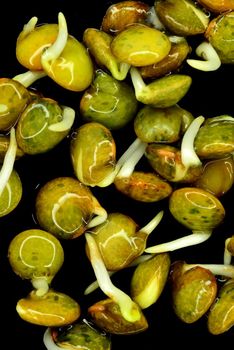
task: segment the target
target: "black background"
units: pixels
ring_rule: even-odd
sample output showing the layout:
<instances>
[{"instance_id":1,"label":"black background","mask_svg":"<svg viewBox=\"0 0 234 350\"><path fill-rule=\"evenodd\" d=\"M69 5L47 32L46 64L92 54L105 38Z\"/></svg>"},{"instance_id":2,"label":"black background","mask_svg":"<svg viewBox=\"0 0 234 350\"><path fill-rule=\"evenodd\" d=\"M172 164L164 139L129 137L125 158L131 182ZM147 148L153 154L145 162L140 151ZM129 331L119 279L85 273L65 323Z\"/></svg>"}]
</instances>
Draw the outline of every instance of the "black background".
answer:
<instances>
[{"instance_id":1,"label":"black background","mask_svg":"<svg viewBox=\"0 0 234 350\"><path fill-rule=\"evenodd\" d=\"M17 208L10 214L0 219L0 261L1 283L0 291L1 309L1 334L6 340L10 349L15 349L17 345L25 350L45 350L42 339L45 328L40 326L32 325L20 319L15 310L16 303L21 298L26 296L32 289L29 281L22 280L12 271L7 258L7 252L10 241L17 234L24 230L38 227L34 217L34 204L38 188L49 180L59 176L73 176L69 153L69 137L53 150L43 155L31 156L26 156L18 161L15 166L21 178L23 186L23 197ZM5 2L5 11L1 10L0 33L1 50L0 61L0 77L12 77L17 74L22 73L26 70L17 62L15 54L15 45L17 37L24 25L33 16L38 16L38 23L56 23L58 12L62 10L67 20L69 33L75 36L78 40L82 40L83 30L88 27L94 27L99 28L104 14L111 1L84 2L56 0L32 2L21 1L17 9L13 8L13 3ZM220 341L224 343L234 336L234 329L219 336L211 336L207 330L207 317L203 316L196 324L187 325L178 320L174 314L170 302L170 295L168 285L155 305L144 311L149 323L149 328L146 332L133 336L112 336L112 350L132 348L137 349L156 349L158 340L166 345L175 340L175 344L195 344L188 342L192 339L199 342L204 339L210 341ZM181 71L192 76L193 82L189 91L179 104L197 116L212 117L222 114L228 114L233 115L233 67L227 65L221 67L218 71L206 73L193 70L185 64ZM93 192L108 212L120 211L131 216L140 226L144 226L159 210L164 209L165 213L163 220L149 238L149 245L168 241L190 233L172 218L168 210L168 204L167 200L152 204L144 204L135 202L116 192L112 185L104 189L93 188ZM86 287L94 278L93 272L84 253L84 237L75 240L62 242L65 253L65 263L54 279L52 288L68 294L80 303L82 311L82 318L86 316L87 307L98 300L103 299L103 294L99 290L86 297L82 294ZM211 238L203 244L171 253L171 260L183 259L190 263L222 263L224 243L225 239L234 233L233 206L233 189L220 198L226 210L226 215L223 223L215 229ZM81 94L64 90L47 78L43 79L34 85L46 96L56 99L59 103L73 107L77 112L77 119L74 127L79 125L81 121L79 114L79 101ZM131 124L124 129L113 133L116 141L118 156L128 146L135 137ZM127 270L116 274L113 278L114 283L128 292L132 269ZM139 165L146 169L148 165L143 159ZM191 44L195 45L196 41L200 42L201 38L195 38ZM147 3L153 4L152 0Z\"/></svg>"}]
</instances>

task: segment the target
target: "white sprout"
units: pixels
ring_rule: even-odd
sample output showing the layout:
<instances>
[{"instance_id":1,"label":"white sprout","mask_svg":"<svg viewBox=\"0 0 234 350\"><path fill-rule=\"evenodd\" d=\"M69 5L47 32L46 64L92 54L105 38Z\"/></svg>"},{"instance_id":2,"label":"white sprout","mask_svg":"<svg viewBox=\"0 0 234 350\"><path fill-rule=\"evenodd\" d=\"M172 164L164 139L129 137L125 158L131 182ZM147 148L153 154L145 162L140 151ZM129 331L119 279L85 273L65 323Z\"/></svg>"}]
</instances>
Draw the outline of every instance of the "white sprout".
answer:
<instances>
[{"instance_id":1,"label":"white sprout","mask_svg":"<svg viewBox=\"0 0 234 350\"><path fill-rule=\"evenodd\" d=\"M98 206L94 208L93 213L95 215L97 215L88 223L87 228L91 228L101 224L105 221L106 221L108 215L106 211L103 207L99 206Z\"/></svg>"},{"instance_id":2,"label":"white sprout","mask_svg":"<svg viewBox=\"0 0 234 350\"><path fill-rule=\"evenodd\" d=\"M45 279L47 278L39 277L31 280L31 282L33 286L36 290L36 295L39 296L43 296L48 292L49 288L48 281Z\"/></svg>"},{"instance_id":3,"label":"white sprout","mask_svg":"<svg viewBox=\"0 0 234 350\"><path fill-rule=\"evenodd\" d=\"M125 79L131 66L128 63L122 62L117 63L115 60L111 60L109 69L111 72L114 78L121 81Z\"/></svg>"},{"instance_id":4,"label":"white sprout","mask_svg":"<svg viewBox=\"0 0 234 350\"><path fill-rule=\"evenodd\" d=\"M95 240L91 235L93 234L85 233L86 240L88 245L91 263L99 285L102 291L110 298L119 305L122 316L129 322L136 322L141 318L141 314L139 308L135 302L125 293L117 287L113 285L100 253Z\"/></svg>"},{"instance_id":5,"label":"white sprout","mask_svg":"<svg viewBox=\"0 0 234 350\"><path fill-rule=\"evenodd\" d=\"M185 264L184 268L184 271L186 271L198 266L203 268L207 269L215 275L219 275L224 276L229 278L234 279L234 267L233 265L219 264Z\"/></svg>"},{"instance_id":6,"label":"white sprout","mask_svg":"<svg viewBox=\"0 0 234 350\"><path fill-rule=\"evenodd\" d=\"M226 265L230 265L231 263L232 258L232 254L230 252L227 247L228 247L228 245L231 240L231 238L227 238L225 241L224 256L224 264Z\"/></svg>"},{"instance_id":7,"label":"white sprout","mask_svg":"<svg viewBox=\"0 0 234 350\"><path fill-rule=\"evenodd\" d=\"M162 219L164 212L162 211L160 211L151 221L138 231L139 233L139 231L143 232L148 235L156 228ZM127 266L125 268L136 266L142 262L149 260L152 256L149 254L145 255L142 255L136 258ZM98 281L94 281L85 289L84 294L87 295L96 290L99 286ZM109 276L112 276L116 271L108 271Z\"/></svg>"},{"instance_id":8,"label":"white sprout","mask_svg":"<svg viewBox=\"0 0 234 350\"><path fill-rule=\"evenodd\" d=\"M134 267L146 261L147 261L153 257L153 255L149 254L144 254L146 255L142 255L133 260L127 267L127 268L132 267ZM84 294L85 295L91 294L93 292L100 287L97 280L95 280L95 281L88 285L89 286L85 289ZM110 277L114 275L114 274L119 271L108 271L108 273Z\"/></svg>"},{"instance_id":9,"label":"white sprout","mask_svg":"<svg viewBox=\"0 0 234 350\"><path fill-rule=\"evenodd\" d=\"M147 144L143 142L139 139L137 138L128 148L118 160L112 173L105 177L102 181L97 184L100 187L104 187L108 186L112 183L113 183L116 177L125 176L131 176L137 163L141 158L144 154L146 147Z\"/></svg>"},{"instance_id":10,"label":"white sprout","mask_svg":"<svg viewBox=\"0 0 234 350\"><path fill-rule=\"evenodd\" d=\"M132 82L134 87L135 93L137 99L137 101L140 96L142 92L147 86L144 81L142 77L137 68L133 67L131 67L130 72Z\"/></svg>"},{"instance_id":11,"label":"white sprout","mask_svg":"<svg viewBox=\"0 0 234 350\"><path fill-rule=\"evenodd\" d=\"M26 88L33 84L34 82L41 78L45 77L47 74L43 71L27 71L27 72L17 75L14 77L12 79L19 82L20 83Z\"/></svg>"},{"instance_id":12,"label":"white sprout","mask_svg":"<svg viewBox=\"0 0 234 350\"><path fill-rule=\"evenodd\" d=\"M47 328L43 336L43 342L45 346L47 349L48 350L61 350L62 348L57 345L56 344L54 341L51 333L51 329L49 328Z\"/></svg>"},{"instance_id":13,"label":"white sprout","mask_svg":"<svg viewBox=\"0 0 234 350\"><path fill-rule=\"evenodd\" d=\"M153 6L152 5L147 13L147 17L146 22L151 25L155 28L161 31L166 29L165 28L165 27L160 20L155 10L155 7Z\"/></svg>"},{"instance_id":14,"label":"white sprout","mask_svg":"<svg viewBox=\"0 0 234 350\"><path fill-rule=\"evenodd\" d=\"M196 54L200 57L201 57L206 61L193 59L188 59L186 60L189 65L194 68L199 70L206 71L214 71L218 69L221 65L221 61L216 51L213 46L209 43L207 42L203 42L198 46L196 50Z\"/></svg>"},{"instance_id":15,"label":"white sprout","mask_svg":"<svg viewBox=\"0 0 234 350\"><path fill-rule=\"evenodd\" d=\"M43 66L43 67L47 67L50 63L51 61L55 60L60 56L66 45L68 37L68 33L66 20L62 12L59 12L58 17L58 26L59 28L58 35L54 43L42 53L41 58L41 62Z\"/></svg>"},{"instance_id":16,"label":"white sprout","mask_svg":"<svg viewBox=\"0 0 234 350\"><path fill-rule=\"evenodd\" d=\"M146 248L145 251L147 253L151 253L155 254L156 253L160 253L177 250L186 247L191 246L202 243L207 240L211 236L212 232L210 231L205 231L207 232L201 231L195 231L191 234L172 241L160 244L150 247Z\"/></svg>"},{"instance_id":17,"label":"white sprout","mask_svg":"<svg viewBox=\"0 0 234 350\"><path fill-rule=\"evenodd\" d=\"M75 111L73 108L65 106L63 106L63 111L62 120L59 122L52 124L48 127L49 130L55 132L62 132L70 130L74 122L75 118Z\"/></svg>"},{"instance_id":18,"label":"white sprout","mask_svg":"<svg viewBox=\"0 0 234 350\"><path fill-rule=\"evenodd\" d=\"M10 131L10 142L4 158L3 164L0 171L0 197L10 177L13 170L15 159L16 158L17 144L15 134L15 130L13 126Z\"/></svg>"},{"instance_id":19,"label":"white sprout","mask_svg":"<svg viewBox=\"0 0 234 350\"><path fill-rule=\"evenodd\" d=\"M23 30L21 34L22 36L26 36L33 31L38 21L38 18L34 16L35 17L33 17L24 25Z\"/></svg>"},{"instance_id":20,"label":"white sprout","mask_svg":"<svg viewBox=\"0 0 234 350\"><path fill-rule=\"evenodd\" d=\"M194 140L198 132L201 125L204 121L206 119L202 116L198 116L200 117L195 118L191 123L183 136L181 146L181 160L184 166L187 168L199 166L202 164L196 153L194 149Z\"/></svg>"}]
</instances>

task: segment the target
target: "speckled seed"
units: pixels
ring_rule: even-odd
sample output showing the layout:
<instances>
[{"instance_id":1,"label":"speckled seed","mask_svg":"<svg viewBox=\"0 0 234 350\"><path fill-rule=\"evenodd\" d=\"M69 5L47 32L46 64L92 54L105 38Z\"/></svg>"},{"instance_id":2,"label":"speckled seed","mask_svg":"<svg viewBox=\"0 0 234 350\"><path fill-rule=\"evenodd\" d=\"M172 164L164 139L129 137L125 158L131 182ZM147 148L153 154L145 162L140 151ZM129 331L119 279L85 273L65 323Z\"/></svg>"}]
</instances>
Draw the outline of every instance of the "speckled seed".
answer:
<instances>
[{"instance_id":1,"label":"speckled seed","mask_svg":"<svg viewBox=\"0 0 234 350\"><path fill-rule=\"evenodd\" d=\"M166 108L154 108L149 106L145 106L140 109L136 116L134 120L134 130L138 138L147 143L157 142L168 143L172 143L179 140L181 135L182 130L183 119L188 116L192 119L191 113L190 113L176 105Z\"/></svg>"},{"instance_id":2,"label":"speckled seed","mask_svg":"<svg viewBox=\"0 0 234 350\"><path fill-rule=\"evenodd\" d=\"M155 2L154 4L156 12L160 20L164 25L168 29L174 34L183 36L194 35L204 33L209 22L209 18L206 13L202 11L202 9L197 7L193 1L187 0L160 0Z\"/></svg>"},{"instance_id":3,"label":"speckled seed","mask_svg":"<svg viewBox=\"0 0 234 350\"><path fill-rule=\"evenodd\" d=\"M51 99L47 98L39 98L39 96L36 100L29 104L21 115L16 128L16 137L18 146L27 154L37 154L46 152L53 148L67 136L69 132L69 129L64 131L58 132L53 131L49 129L50 125L61 122L63 118L63 113L61 108L57 102Z\"/></svg>"},{"instance_id":4,"label":"speckled seed","mask_svg":"<svg viewBox=\"0 0 234 350\"><path fill-rule=\"evenodd\" d=\"M0 217L2 217L8 214L14 210L18 205L22 197L22 195L23 189L21 180L17 172L13 169L13 170L7 183L0 196Z\"/></svg>"},{"instance_id":5,"label":"speckled seed","mask_svg":"<svg viewBox=\"0 0 234 350\"><path fill-rule=\"evenodd\" d=\"M79 318L80 314L80 307L78 303L73 299L65 294L53 290L49 290L44 296L40 297L36 295L35 291L33 291L25 298L20 299L17 304L16 309L20 317L24 320L30 323L43 326L50 327L57 327L66 325L70 324L74 322Z\"/></svg>"},{"instance_id":6,"label":"speckled seed","mask_svg":"<svg viewBox=\"0 0 234 350\"><path fill-rule=\"evenodd\" d=\"M208 329L211 334L216 335L221 334L229 330L234 324L234 280L232 279L228 281L220 288L218 296L215 303L211 308L208 314Z\"/></svg>"},{"instance_id":7,"label":"speckled seed","mask_svg":"<svg viewBox=\"0 0 234 350\"><path fill-rule=\"evenodd\" d=\"M171 45L171 49L168 55L163 59L159 62L148 66L140 67L140 72L143 78L157 78L165 75L175 71L178 71L184 61L191 50L191 49L186 40L184 39L183 39L177 43L172 43Z\"/></svg>"},{"instance_id":8,"label":"speckled seed","mask_svg":"<svg viewBox=\"0 0 234 350\"><path fill-rule=\"evenodd\" d=\"M15 125L21 114L29 103L31 99L29 91L19 82L8 78L0 78L0 131L5 131L9 129Z\"/></svg>"},{"instance_id":9,"label":"speckled seed","mask_svg":"<svg viewBox=\"0 0 234 350\"><path fill-rule=\"evenodd\" d=\"M138 201L143 202L156 202L161 200L167 197L171 194L172 190L171 185L159 176L153 173L147 173L136 171L129 177L119 178L118 177L115 179L114 184L117 190L131 198Z\"/></svg>"},{"instance_id":10,"label":"speckled seed","mask_svg":"<svg viewBox=\"0 0 234 350\"><path fill-rule=\"evenodd\" d=\"M52 336L56 344L62 349L77 348L81 350L111 350L111 340L110 336L103 331L98 329L93 326L95 325L88 320L84 319L82 320L62 329L56 329L52 330Z\"/></svg>"},{"instance_id":11,"label":"speckled seed","mask_svg":"<svg viewBox=\"0 0 234 350\"><path fill-rule=\"evenodd\" d=\"M206 159L219 158L224 157L234 152L234 120L223 120L215 119L219 117L215 117L213 118L208 118L203 126L199 130L195 138L194 143L194 147L196 152L199 157Z\"/></svg>"},{"instance_id":12,"label":"speckled seed","mask_svg":"<svg viewBox=\"0 0 234 350\"><path fill-rule=\"evenodd\" d=\"M220 15L216 18L215 18L210 22L205 34L205 36L212 45L217 52L220 58L222 63L230 64L234 62L234 42L233 38L234 24L234 11L228 12Z\"/></svg>"},{"instance_id":13,"label":"speckled seed","mask_svg":"<svg viewBox=\"0 0 234 350\"><path fill-rule=\"evenodd\" d=\"M70 239L80 236L84 231L88 222L89 222L92 216L95 202L89 188L82 184L76 179L68 177L60 177L51 180L41 187L37 195L35 204L36 208L36 217L41 227L52 233L59 238Z\"/></svg>"},{"instance_id":14,"label":"speckled seed","mask_svg":"<svg viewBox=\"0 0 234 350\"><path fill-rule=\"evenodd\" d=\"M10 243L8 251L8 255L9 261L15 273L24 279L30 279L44 277L50 282L61 267L63 263L64 257L63 249L59 241L51 234L45 231L38 229L30 229L17 234Z\"/></svg>"},{"instance_id":15,"label":"speckled seed","mask_svg":"<svg viewBox=\"0 0 234 350\"><path fill-rule=\"evenodd\" d=\"M167 36L163 33L156 29L147 26L142 24L133 24L122 31L114 38L111 44L111 49L114 55L121 61L129 64L133 66L143 66L152 64L158 62L168 55L167 54L170 52L171 44Z\"/></svg>"},{"instance_id":16,"label":"speckled seed","mask_svg":"<svg viewBox=\"0 0 234 350\"><path fill-rule=\"evenodd\" d=\"M172 266L170 277L171 292L172 298L172 303L175 314L184 322L190 324L195 322L203 316L207 312L214 301L216 296L217 290L217 285L215 276L208 270L200 267L195 267L183 273L183 262L175 262Z\"/></svg>"},{"instance_id":17,"label":"speckled seed","mask_svg":"<svg viewBox=\"0 0 234 350\"><path fill-rule=\"evenodd\" d=\"M76 175L79 180L86 185L95 186L113 172L115 166L116 150L115 142L111 133L110 130L100 123L92 122L83 125L76 130L71 142L71 154L73 167Z\"/></svg>"},{"instance_id":18,"label":"speckled seed","mask_svg":"<svg viewBox=\"0 0 234 350\"><path fill-rule=\"evenodd\" d=\"M216 226L220 224L224 218L225 214L225 210L221 202L214 196L210 193L204 190L191 187L186 187L175 190L170 197L169 202L169 210L176 220L188 228L192 230L213 230Z\"/></svg>"},{"instance_id":19,"label":"speckled seed","mask_svg":"<svg viewBox=\"0 0 234 350\"><path fill-rule=\"evenodd\" d=\"M164 108L172 106L176 104L185 96L189 89L192 82L191 77L187 75L177 74L171 74L171 75L159 78L145 86L140 92L136 94L138 101L156 108Z\"/></svg>"},{"instance_id":20,"label":"speckled seed","mask_svg":"<svg viewBox=\"0 0 234 350\"><path fill-rule=\"evenodd\" d=\"M110 299L106 299L100 301L89 307L88 311L94 323L101 329L111 334L125 335L130 334L134 334L139 333L144 331L148 328L148 324L147 320L141 311L141 319L135 322L130 322L124 319L122 315L120 310L119 305Z\"/></svg>"}]
</instances>

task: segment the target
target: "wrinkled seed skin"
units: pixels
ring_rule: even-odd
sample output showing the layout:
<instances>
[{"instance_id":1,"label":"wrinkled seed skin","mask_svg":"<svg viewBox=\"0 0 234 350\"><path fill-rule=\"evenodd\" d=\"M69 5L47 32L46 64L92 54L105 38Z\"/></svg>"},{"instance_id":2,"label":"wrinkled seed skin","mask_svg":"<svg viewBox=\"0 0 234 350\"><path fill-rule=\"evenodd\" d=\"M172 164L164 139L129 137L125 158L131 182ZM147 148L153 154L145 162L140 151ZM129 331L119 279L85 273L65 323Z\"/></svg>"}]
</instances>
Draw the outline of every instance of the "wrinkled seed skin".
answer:
<instances>
[{"instance_id":1,"label":"wrinkled seed skin","mask_svg":"<svg viewBox=\"0 0 234 350\"><path fill-rule=\"evenodd\" d=\"M234 42L233 38L234 24L234 11L230 12L224 13L215 18L210 22L205 34L206 39L209 41L216 51L220 59L223 64L234 64Z\"/></svg>"},{"instance_id":2,"label":"wrinkled seed skin","mask_svg":"<svg viewBox=\"0 0 234 350\"><path fill-rule=\"evenodd\" d=\"M56 237L64 239L72 239L77 237L84 233L87 223L91 219L94 208L93 196L88 187L84 185L77 180L69 177L61 177L51 180L42 186L37 194L35 203L36 211L36 217L41 227L42 227L55 235ZM53 210L56 205L60 206L53 217Z\"/></svg>"},{"instance_id":3,"label":"wrinkled seed skin","mask_svg":"<svg viewBox=\"0 0 234 350\"><path fill-rule=\"evenodd\" d=\"M173 308L176 315L184 322L190 324L195 322L203 316L207 312L214 301L216 297L217 291L217 285L215 276L208 270L200 267L195 267L190 270L183 272L183 262L175 262L172 266L170 276L170 281L172 301Z\"/></svg>"},{"instance_id":4,"label":"wrinkled seed skin","mask_svg":"<svg viewBox=\"0 0 234 350\"><path fill-rule=\"evenodd\" d=\"M198 0L198 4L199 3L206 8L211 11L215 13L225 12L226 11L230 10L234 10L234 0L221 0L223 1L217 0Z\"/></svg>"},{"instance_id":5,"label":"wrinkled seed skin","mask_svg":"<svg viewBox=\"0 0 234 350\"><path fill-rule=\"evenodd\" d=\"M18 205L19 204L22 197L23 191L22 183L20 178L17 172L13 169L9 178L7 184L3 190L3 191L0 196L0 217L6 216L7 215L13 211Z\"/></svg>"},{"instance_id":6,"label":"wrinkled seed skin","mask_svg":"<svg viewBox=\"0 0 234 350\"><path fill-rule=\"evenodd\" d=\"M226 156L230 154L234 151L234 122L230 120L220 121L215 122L215 117L210 119L214 121L207 122L200 128L195 138L194 143L194 147L196 152L198 156L204 159L210 159L221 158Z\"/></svg>"},{"instance_id":7,"label":"wrinkled seed skin","mask_svg":"<svg viewBox=\"0 0 234 350\"><path fill-rule=\"evenodd\" d=\"M17 39L16 46L16 55L17 59L21 65L30 70L42 70L43 68L41 64L41 55L44 49L45 49L53 44L57 37L58 33L58 24L46 24L44 25L36 26L32 32L26 34L22 31L19 35Z\"/></svg>"},{"instance_id":8,"label":"wrinkled seed skin","mask_svg":"<svg viewBox=\"0 0 234 350\"><path fill-rule=\"evenodd\" d=\"M96 303L88 308L88 312L92 319L95 324L101 329L107 332L112 334L127 335L136 334L144 331L148 328L148 324L147 320L141 311L141 317L139 321L134 322L130 322L124 319L121 314L119 306L114 302L110 299L106 299Z\"/></svg>"},{"instance_id":9,"label":"wrinkled seed skin","mask_svg":"<svg viewBox=\"0 0 234 350\"><path fill-rule=\"evenodd\" d=\"M62 266L64 259L64 254L63 249L59 241L51 233L38 229L29 229L17 234L10 243L8 250L8 258L13 271L23 279L30 279L43 277L50 283L53 278Z\"/></svg>"},{"instance_id":10,"label":"wrinkled seed skin","mask_svg":"<svg viewBox=\"0 0 234 350\"><path fill-rule=\"evenodd\" d=\"M167 56L171 48L171 44L167 36L163 33L158 30L142 24L133 24L125 29L115 36L111 43L111 50L118 60L129 64L136 67L149 65L160 61Z\"/></svg>"},{"instance_id":11,"label":"wrinkled seed skin","mask_svg":"<svg viewBox=\"0 0 234 350\"><path fill-rule=\"evenodd\" d=\"M186 58L189 53L190 53L191 49L186 40L185 39L178 43L172 43L171 45L171 49L167 56L163 59L157 63L152 64L152 65L140 67L139 70L143 78L149 78L153 79L158 78L164 76L169 73L179 71L179 70Z\"/></svg>"},{"instance_id":12,"label":"wrinkled seed skin","mask_svg":"<svg viewBox=\"0 0 234 350\"><path fill-rule=\"evenodd\" d=\"M107 10L103 18L101 26L102 30L113 35L117 34L128 26L135 23L143 23L147 20L147 16L150 6L144 2L136 1L121 1L114 4L110 5Z\"/></svg>"},{"instance_id":13,"label":"wrinkled seed skin","mask_svg":"<svg viewBox=\"0 0 234 350\"><path fill-rule=\"evenodd\" d=\"M136 171L129 177L123 178L115 178L114 184L117 190L129 197L135 200L146 203L155 202L159 201L169 196L172 192L172 188L170 184L161 178L157 175L153 173L147 173Z\"/></svg>"},{"instance_id":14,"label":"wrinkled seed skin","mask_svg":"<svg viewBox=\"0 0 234 350\"><path fill-rule=\"evenodd\" d=\"M168 30L177 35L184 36L201 34L204 33L208 24L208 19L205 13L201 10L199 10L199 16L194 9L198 9L192 1L184 0L160 0L155 2L154 6L160 20ZM203 21L199 18L202 17Z\"/></svg>"},{"instance_id":15,"label":"wrinkled seed skin","mask_svg":"<svg viewBox=\"0 0 234 350\"><path fill-rule=\"evenodd\" d=\"M29 103L30 103L31 99L29 91L20 83L18 81L8 78L0 78L0 103L1 107L0 116L0 131L6 131L16 124L21 114Z\"/></svg>"},{"instance_id":16,"label":"wrinkled seed skin","mask_svg":"<svg viewBox=\"0 0 234 350\"><path fill-rule=\"evenodd\" d=\"M50 327L58 327L68 325L74 322L79 318L80 314L80 306L76 301L65 294L51 290L49 290L44 296L40 297L36 296L35 291L33 291L25 298L20 299L17 304L17 311L20 317L24 320L30 323L43 326Z\"/></svg>"},{"instance_id":17,"label":"wrinkled seed skin","mask_svg":"<svg viewBox=\"0 0 234 350\"><path fill-rule=\"evenodd\" d=\"M178 74L171 74L171 75L159 78L154 81L150 83L138 94L136 96L139 101L147 105L158 108L164 108L172 106L178 103L185 95L188 91L191 85L192 81L191 77L186 75Z\"/></svg>"},{"instance_id":18,"label":"wrinkled seed skin","mask_svg":"<svg viewBox=\"0 0 234 350\"><path fill-rule=\"evenodd\" d=\"M225 216L225 210L221 202L214 196L210 193L201 189L193 187L183 187L185 188L178 189L173 192L169 199L169 210L176 220L186 227L192 230L197 230L201 231L212 230L222 222Z\"/></svg>"},{"instance_id":19,"label":"wrinkled seed skin","mask_svg":"<svg viewBox=\"0 0 234 350\"><path fill-rule=\"evenodd\" d=\"M46 152L50 150L60 143L68 134L70 130L67 130L59 132L55 132L49 129L48 127L53 124L57 123L61 121L63 112L61 108L57 102L52 99L46 98L38 98L30 103L26 108L21 115L16 127L16 138L18 146L22 149L24 153L33 155Z\"/></svg>"},{"instance_id":20,"label":"wrinkled seed skin","mask_svg":"<svg viewBox=\"0 0 234 350\"><path fill-rule=\"evenodd\" d=\"M81 350L111 350L111 341L110 336L105 333L105 332L98 329L94 327L94 324L84 319L77 322L65 328L52 330L52 335L53 339L57 345L63 349L74 349L78 347Z\"/></svg>"},{"instance_id":21,"label":"wrinkled seed skin","mask_svg":"<svg viewBox=\"0 0 234 350\"><path fill-rule=\"evenodd\" d=\"M234 280L230 279L220 288L219 292L218 297L208 313L208 319L207 323L209 332L214 335L222 334L230 329L234 324Z\"/></svg>"}]
</instances>

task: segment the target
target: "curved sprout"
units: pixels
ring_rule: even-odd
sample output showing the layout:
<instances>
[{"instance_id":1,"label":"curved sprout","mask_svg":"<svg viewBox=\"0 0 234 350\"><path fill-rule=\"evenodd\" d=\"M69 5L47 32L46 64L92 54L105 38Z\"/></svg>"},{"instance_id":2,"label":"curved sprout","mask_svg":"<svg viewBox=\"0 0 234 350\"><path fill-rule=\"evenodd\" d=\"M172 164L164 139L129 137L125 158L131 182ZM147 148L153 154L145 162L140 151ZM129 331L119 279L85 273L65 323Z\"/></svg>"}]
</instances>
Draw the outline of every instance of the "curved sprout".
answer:
<instances>
[{"instance_id":1,"label":"curved sprout","mask_svg":"<svg viewBox=\"0 0 234 350\"><path fill-rule=\"evenodd\" d=\"M51 329L49 328L48 327L44 333L43 338L43 342L45 346L47 349L48 350L61 350L62 348L57 345L56 344L53 339L51 332Z\"/></svg>"},{"instance_id":2,"label":"curved sprout","mask_svg":"<svg viewBox=\"0 0 234 350\"><path fill-rule=\"evenodd\" d=\"M156 228L162 219L164 212L162 211L160 211L151 221L138 231L139 233L139 231L143 232L148 235ZM139 256L136 258L127 266L124 268L136 266L141 263L148 260L153 256L149 254L146 255L143 255ZM94 281L85 289L84 294L87 295L91 293L99 287L98 281ZM109 276L112 276L117 270L115 271L108 271Z\"/></svg>"},{"instance_id":3,"label":"curved sprout","mask_svg":"<svg viewBox=\"0 0 234 350\"><path fill-rule=\"evenodd\" d=\"M118 288L113 285L110 278L107 270L103 261L95 240L90 233L86 233L85 235L89 250L90 256L90 260L95 274L100 287L103 292L115 302L119 305L122 315L127 321L132 322L136 322L141 318L141 314L139 309L137 305L128 295Z\"/></svg>"},{"instance_id":4,"label":"curved sprout","mask_svg":"<svg viewBox=\"0 0 234 350\"><path fill-rule=\"evenodd\" d=\"M119 159L116 164L112 173L105 178L100 182L99 181L98 186L102 187L106 187L113 183L116 177L119 176L129 176L132 174L137 163L141 158L144 154L146 147L146 143L142 142L138 137L128 148Z\"/></svg>"},{"instance_id":5,"label":"curved sprout","mask_svg":"<svg viewBox=\"0 0 234 350\"><path fill-rule=\"evenodd\" d=\"M231 241L232 238L227 238L225 241L224 256L224 264L226 265L230 265L231 263L232 257L232 253L229 251L228 246Z\"/></svg>"},{"instance_id":6,"label":"curved sprout","mask_svg":"<svg viewBox=\"0 0 234 350\"><path fill-rule=\"evenodd\" d=\"M103 207L97 206L98 207L94 208L93 214L96 215L92 220L88 223L87 228L91 228L101 224L106 220L108 215L106 211Z\"/></svg>"},{"instance_id":7,"label":"curved sprout","mask_svg":"<svg viewBox=\"0 0 234 350\"><path fill-rule=\"evenodd\" d=\"M138 100L140 93L141 95L141 91L145 89L147 85L145 83L142 77L137 68L133 67L131 67L130 72L132 82L134 87L136 97Z\"/></svg>"},{"instance_id":8,"label":"curved sprout","mask_svg":"<svg viewBox=\"0 0 234 350\"><path fill-rule=\"evenodd\" d=\"M151 25L155 28L161 31L164 30L165 30L165 26L163 24L160 20L155 10L155 7L153 6L151 6L147 14L147 17L146 22Z\"/></svg>"},{"instance_id":9,"label":"curved sprout","mask_svg":"<svg viewBox=\"0 0 234 350\"><path fill-rule=\"evenodd\" d=\"M62 106L63 110L63 117L62 121L54 124L52 124L47 128L50 130L56 132L63 132L71 129L75 119L75 111L73 108L65 106Z\"/></svg>"},{"instance_id":10,"label":"curved sprout","mask_svg":"<svg viewBox=\"0 0 234 350\"><path fill-rule=\"evenodd\" d=\"M10 141L9 146L5 155L2 167L0 171L0 197L9 179L13 169L15 160L16 159L17 143L16 141L15 130L13 126L10 131Z\"/></svg>"},{"instance_id":11,"label":"curved sprout","mask_svg":"<svg viewBox=\"0 0 234 350\"><path fill-rule=\"evenodd\" d=\"M147 253L151 253L155 254L156 253L160 253L177 250L186 247L191 246L202 243L207 240L211 236L212 232L210 231L205 232L203 231L200 232L196 231L189 235L172 241L153 246L145 249L146 254Z\"/></svg>"},{"instance_id":12,"label":"curved sprout","mask_svg":"<svg viewBox=\"0 0 234 350\"><path fill-rule=\"evenodd\" d=\"M31 282L33 286L36 290L36 295L42 297L40 296L44 296L47 293L49 289L49 285L47 280L45 279L47 278L40 277L39 278L35 278L31 280Z\"/></svg>"},{"instance_id":13,"label":"curved sprout","mask_svg":"<svg viewBox=\"0 0 234 350\"><path fill-rule=\"evenodd\" d=\"M192 121L185 133L182 139L181 148L181 160L183 164L186 168L200 166L201 162L196 153L194 149L194 140L198 132L201 125L204 121L206 119L202 116L199 116Z\"/></svg>"},{"instance_id":14,"label":"curved sprout","mask_svg":"<svg viewBox=\"0 0 234 350\"><path fill-rule=\"evenodd\" d=\"M68 33L66 20L65 17L62 12L59 12L58 17L58 22L59 30L58 35L54 43L42 53L41 58L41 62L43 62L43 66L52 61L56 59L60 56L66 45L68 37Z\"/></svg>"},{"instance_id":15,"label":"curved sprout","mask_svg":"<svg viewBox=\"0 0 234 350\"><path fill-rule=\"evenodd\" d=\"M144 254L146 255L142 255L133 260L127 267L134 267L146 261L147 261L153 257L153 254ZM100 287L97 280L93 282L85 289L84 294L85 295L87 295L91 293ZM108 271L108 273L110 277L119 271Z\"/></svg>"},{"instance_id":16,"label":"curved sprout","mask_svg":"<svg viewBox=\"0 0 234 350\"><path fill-rule=\"evenodd\" d=\"M38 21L38 18L35 16L33 17L25 24L23 28L22 35L25 36L29 34L29 33L33 31Z\"/></svg>"},{"instance_id":17,"label":"curved sprout","mask_svg":"<svg viewBox=\"0 0 234 350\"><path fill-rule=\"evenodd\" d=\"M111 61L109 69L111 73L114 78L121 81L125 79L131 66L128 63L122 62Z\"/></svg>"},{"instance_id":18,"label":"curved sprout","mask_svg":"<svg viewBox=\"0 0 234 350\"><path fill-rule=\"evenodd\" d=\"M27 72L17 75L14 78L13 76L13 80L15 80L22 84L26 88L30 86L36 81L41 78L45 77L47 74L43 71L27 71Z\"/></svg>"},{"instance_id":19,"label":"curved sprout","mask_svg":"<svg viewBox=\"0 0 234 350\"><path fill-rule=\"evenodd\" d=\"M218 69L221 65L221 61L216 51L211 44L207 42L203 42L197 47L196 52L197 55L205 59L205 61L192 59L188 59L186 60L189 65L194 68L199 70L206 71L213 71Z\"/></svg>"}]
</instances>

